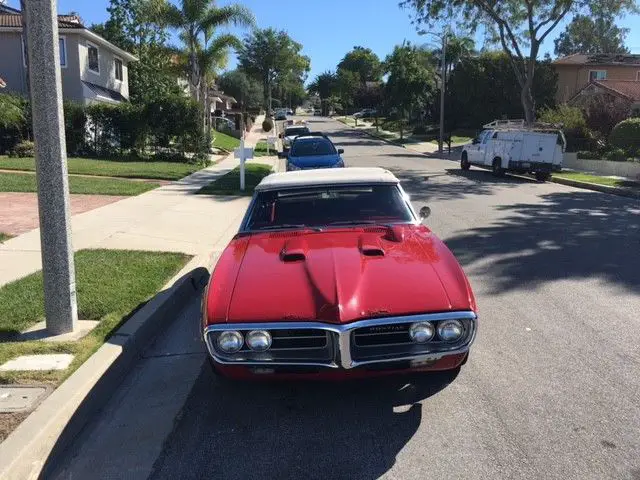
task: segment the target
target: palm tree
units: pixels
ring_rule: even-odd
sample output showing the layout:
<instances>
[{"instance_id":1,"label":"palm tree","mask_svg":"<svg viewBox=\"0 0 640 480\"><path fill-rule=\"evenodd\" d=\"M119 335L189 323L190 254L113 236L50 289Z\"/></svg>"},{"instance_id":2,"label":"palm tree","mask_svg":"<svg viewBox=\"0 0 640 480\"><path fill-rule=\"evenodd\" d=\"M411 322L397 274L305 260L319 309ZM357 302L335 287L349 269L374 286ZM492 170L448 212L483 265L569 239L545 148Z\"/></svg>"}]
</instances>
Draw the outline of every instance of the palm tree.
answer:
<instances>
[{"instance_id":1,"label":"palm tree","mask_svg":"<svg viewBox=\"0 0 640 480\"><path fill-rule=\"evenodd\" d=\"M189 81L192 93L196 100L201 101L201 83L203 79L203 68L199 61L199 53L208 50L208 39L212 38L214 32L217 28L230 25L252 26L256 23L253 14L244 6L237 4L233 4L222 7L216 7L213 0L181 0L179 7L167 2L164 7L162 16L169 25L181 31L181 38L185 44L188 58ZM219 38L231 37L225 35Z\"/></svg>"}]
</instances>

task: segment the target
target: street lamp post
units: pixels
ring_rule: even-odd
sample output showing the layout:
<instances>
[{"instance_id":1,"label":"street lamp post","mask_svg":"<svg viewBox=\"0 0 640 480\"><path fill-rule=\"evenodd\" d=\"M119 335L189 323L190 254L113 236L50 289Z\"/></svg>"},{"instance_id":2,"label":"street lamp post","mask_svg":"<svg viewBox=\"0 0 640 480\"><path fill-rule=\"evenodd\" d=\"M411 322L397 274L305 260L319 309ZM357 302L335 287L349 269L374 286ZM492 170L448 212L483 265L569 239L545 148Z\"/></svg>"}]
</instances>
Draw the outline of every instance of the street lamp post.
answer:
<instances>
[{"instance_id":1,"label":"street lamp post","mask_svg":"<svg viewBox=\"0 0 640 480\"><path fill-rule=\"evenodd\" d=\"M43 276L44 304L47 330L50 334L57 335L73 331L77 322L77 309L74 261L70 226L69 197L63 112L56 0L26 1L26 15L29 80L35 150Z\"/></svg>"},{"instance_id":2,"label":"street lamp post","mask_svg":"<svg viewBox=\"0 0 640 480\"><path fill-rule=\"evenodd\" d=\"M439 143L438 141L439 149L439 153L442 154L443 153L444 131L444 119L445 97L446 75L446 52L447 40L446 42L447 34L445 30L442 35L442 48L441 71L441 83L440 114L440 120Z\"/></svg>"}]
</instances>

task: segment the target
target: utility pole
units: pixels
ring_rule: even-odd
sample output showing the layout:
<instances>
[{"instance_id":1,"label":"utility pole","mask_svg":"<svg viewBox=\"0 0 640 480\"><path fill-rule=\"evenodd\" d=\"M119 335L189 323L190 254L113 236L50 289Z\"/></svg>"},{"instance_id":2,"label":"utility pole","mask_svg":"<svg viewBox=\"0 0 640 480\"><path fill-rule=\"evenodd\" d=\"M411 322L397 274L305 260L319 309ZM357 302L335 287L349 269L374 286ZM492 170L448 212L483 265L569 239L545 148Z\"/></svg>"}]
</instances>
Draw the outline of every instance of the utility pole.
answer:
<instances>
[{"instance_id":1,"label":"utility pole","mask_svg":"<svg viewBox=\"0 0 640 480\"><path fill-rule=\"evenodd\" d=\"M445 97L446 75L446 55L447 37L447 33L446 28L442 34L442 47L441 70L441 87L440 110L440 130L439 135L438 150L441 155L443 153L444 131L444 119Z\"/></svg>"},{"instance_id":2,"label":"utility pole","mask_svg":"<svg viewBox=\"0 0 640 480\"><path fill-rule=\"evenodd\" d=\"M73 331L77 323L76 287L73 251L71 239L68 178L62 96L56 0L26 0L26 22L31 100L35 148L42 263L43 271L44 303L47 329L50 334L57 335Z\"/></svg>"}]
</instances>

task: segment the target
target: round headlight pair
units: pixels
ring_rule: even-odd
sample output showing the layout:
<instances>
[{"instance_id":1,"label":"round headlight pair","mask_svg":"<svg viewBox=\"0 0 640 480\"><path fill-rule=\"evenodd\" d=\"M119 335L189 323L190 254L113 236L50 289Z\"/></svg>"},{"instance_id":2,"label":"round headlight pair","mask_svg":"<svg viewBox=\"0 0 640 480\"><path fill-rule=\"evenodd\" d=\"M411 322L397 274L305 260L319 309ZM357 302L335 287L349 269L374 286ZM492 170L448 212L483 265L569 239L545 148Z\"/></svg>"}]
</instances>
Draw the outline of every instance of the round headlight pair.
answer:
<instances>
[{"instance_id":1,"label":"round headlight pair","mask_svg":"<svg viewBox=\"0 0 640 480\"><path fill-rule=\"evenodd\" d=\"M438 322L437 330L431 322L420 322L412 324L410 328L409 333L411 340L416 343L426 343L434 338L436 331L440 339L446 342L452 342L460 339L464 333L464 327L461 321L455 319Z\"/></svg>"},{"instance_id":2,"label":"round headlight pair","mask_svg":"<svg viewBox=\"0 0 640 480\"><path fill-rule=\"evenodd\" d=\"M235 353L239 351L245 342L250 349L260 352L265 351L271 347L272 339L268 331L260 330L255 330L248 333L245 339L240 331L226 331L221 333L217 340L218 347L225 353Z\"/></svg>"}]
</instances>

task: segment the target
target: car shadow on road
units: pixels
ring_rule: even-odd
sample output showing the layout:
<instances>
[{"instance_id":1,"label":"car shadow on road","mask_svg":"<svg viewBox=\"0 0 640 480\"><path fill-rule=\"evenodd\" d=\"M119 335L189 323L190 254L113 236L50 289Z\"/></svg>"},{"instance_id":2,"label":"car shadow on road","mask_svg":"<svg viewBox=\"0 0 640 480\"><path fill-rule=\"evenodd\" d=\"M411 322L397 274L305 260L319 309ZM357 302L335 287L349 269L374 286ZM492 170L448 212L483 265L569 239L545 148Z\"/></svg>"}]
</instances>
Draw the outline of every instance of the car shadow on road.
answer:
<instances>
[{"instance_id":1,"label":"car shadow on road","mask_svg":"<svg viewBox=\"0 0 640 480\"><path fill-rule=\"evenodd\" d=\"M600 193L576 190L541 195L542 203L519 203L494 207L508 214L491 224L461 232L445 242L465 268L480 262L486 278L491 279L491 288L496 293L521 288L531 289L542 283L563 279L602 279L640 293L640 256L638 250L640 239L640 201Z\"/></svg>"},{"instance_id":2,"label":"car shadow on road","mask_svg":"<svg viewBox=\"0 0 640 480\"><path fill-rule=\"evenodd\" d=\"M342 383L230 383L217 380L210 370L209 365L205 365L181 414L181 418L165 445L163 453L155 464L151 479L199 479L222 478L226 480L259 478L298 479L377 479L393 466L397 455L416 432L422 420L422 406L419 402L439 392L454 380L458 373L437 373L410 377Z\"/></svg>"}]
</instances>

